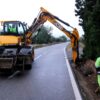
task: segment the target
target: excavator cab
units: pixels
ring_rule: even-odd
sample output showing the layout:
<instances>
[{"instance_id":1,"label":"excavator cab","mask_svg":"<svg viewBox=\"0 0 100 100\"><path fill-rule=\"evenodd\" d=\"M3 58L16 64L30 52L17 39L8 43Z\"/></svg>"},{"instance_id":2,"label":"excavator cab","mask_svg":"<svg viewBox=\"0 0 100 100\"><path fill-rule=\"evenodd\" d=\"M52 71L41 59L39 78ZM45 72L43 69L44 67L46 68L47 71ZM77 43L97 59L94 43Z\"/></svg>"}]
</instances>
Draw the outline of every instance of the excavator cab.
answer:
<instances>
[{"instance_id":1,"label":"excavator cab","mask_svg":"<svg viewBox=\"0 0 100 100\"><path fill-rule=\"evenodd\" d=\"M11 35L22 36L25 32L25 30L27 30L25 26L23 25L24 24L19 21L3 21L5 22L1 22L0 25L0 34L3 35Z\"/></svg>"},{"instance_id":2,"label":"excavator cab","mask_svg":"<svg viewBox=\"0 0 100 100\"><path fill-rule=\"evenodd\" d=\"M24 45L25 39L25 35L27 28L27 26L21 22L19 21L1 21L0 24L0 45L17 45L22 43L22 41Z\"/></svg>"}]
</instances>

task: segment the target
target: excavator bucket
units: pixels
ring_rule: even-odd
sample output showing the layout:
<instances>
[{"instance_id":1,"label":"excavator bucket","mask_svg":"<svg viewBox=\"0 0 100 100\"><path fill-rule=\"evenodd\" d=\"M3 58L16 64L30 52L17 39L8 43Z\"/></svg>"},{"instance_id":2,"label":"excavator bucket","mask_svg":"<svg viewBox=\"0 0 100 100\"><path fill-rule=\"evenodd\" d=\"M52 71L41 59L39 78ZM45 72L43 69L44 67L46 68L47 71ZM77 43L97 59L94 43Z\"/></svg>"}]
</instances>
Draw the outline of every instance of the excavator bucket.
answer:
<instances>
[{"instance_id":1,"label":"excavator bucket","mask_svg":"<svg viewBox=\"0 0 100 100\"><path fill-rule=\"evenodd\" d=\"M77 52L75 51L72 52L73 61L75 62L77 58Z\"/></svg>"}]
</instances>

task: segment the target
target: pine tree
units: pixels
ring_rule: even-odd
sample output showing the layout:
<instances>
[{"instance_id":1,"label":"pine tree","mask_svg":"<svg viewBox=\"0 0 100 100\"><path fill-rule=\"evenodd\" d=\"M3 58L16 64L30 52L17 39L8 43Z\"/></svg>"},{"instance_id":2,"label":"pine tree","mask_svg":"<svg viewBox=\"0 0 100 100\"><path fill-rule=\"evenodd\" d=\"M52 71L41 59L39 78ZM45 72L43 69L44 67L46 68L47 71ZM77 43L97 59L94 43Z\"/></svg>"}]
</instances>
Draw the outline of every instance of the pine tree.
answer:
<instances>
[{"instance_id":1,"label":"pine tree","mask_svg":"<svg viewBox=\"0 0 100 100\"><path fill-rule=\"evenodd\" d=\"M75 5L76 7L75 12L75 16L79 16L79 25L83 26L81 25L83 25L83 21L84 9L84 0L76 0L76 4Z\"/></svg>"},{"instance_id":2,"label":"pine tree","mask_svg":"<svg viewBox=\"0 0 100 100\"><path fill-rule=\"evenodd\" d=\"M100 43L99 45L100 41L100 22L99 24L100 20L100 0L83 0L85 1L81 0L76 0L76 7L78 9L74 12L78 13L75 15L79 16L80 21L81 19L81 24L83 29L85 33L84 35L84 39L85 43L84 41L85 46L84 51L84 56L87 58L95 59L97 56L100 56Z\"/></svg>"}]
</instances>

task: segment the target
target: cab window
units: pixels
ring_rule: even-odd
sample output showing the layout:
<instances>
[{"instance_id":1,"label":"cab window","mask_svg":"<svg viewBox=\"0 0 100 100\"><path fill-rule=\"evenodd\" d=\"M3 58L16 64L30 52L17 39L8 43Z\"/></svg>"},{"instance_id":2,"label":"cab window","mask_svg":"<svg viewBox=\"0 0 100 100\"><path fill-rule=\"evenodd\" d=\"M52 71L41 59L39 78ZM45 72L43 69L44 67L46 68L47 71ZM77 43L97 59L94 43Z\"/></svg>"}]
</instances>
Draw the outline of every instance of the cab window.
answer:
<instances>
[{"instance_id":1,"label":"cab window","mask_svg":"<svg viewBox=\"0 0 100 100\"><path fill-rule=\"evenodd\" d=\"M3 28L3 26L0 22L0 34L4 31Z\"/></svg>"},{"instance_id":2,"label":"cab window","mask_svg":"<svg viewBox=\"0 0 100 100\"><path fill-rule=\"evenodd\" d=\"M18 33L19 35L23 35L24 33L24 29L21 23L18 25Z\"/></svg>"},{"instance_id":3,"label":"cab window","mask_svg":"<svg viewBox=\"0 0 100 100\"><path fill-rule=\"evenodd\" d=\"M11 33L12 34L17 34L17 28L16 23L7 22L5 23L4 24L4 34L10 33L9 34Z\"/></svg>"}]
</instances>

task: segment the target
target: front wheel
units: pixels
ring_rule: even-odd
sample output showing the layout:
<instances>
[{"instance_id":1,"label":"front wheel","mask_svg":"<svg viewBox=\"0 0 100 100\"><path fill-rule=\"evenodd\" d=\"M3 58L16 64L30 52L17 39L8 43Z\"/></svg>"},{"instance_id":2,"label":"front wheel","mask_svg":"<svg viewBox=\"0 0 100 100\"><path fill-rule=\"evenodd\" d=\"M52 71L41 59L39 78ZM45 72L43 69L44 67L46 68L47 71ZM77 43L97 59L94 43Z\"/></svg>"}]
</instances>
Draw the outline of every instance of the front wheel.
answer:
<instances>
[{"instance_id":1,"label":"front wheel","mask_svg":"<svg viewBox=\"0 0 100 100\"><path fill-rule=\"evenodd\" d=\"M31 70L32 68L32 64L26 64L25 66L25 70Z\"/></svg>"},{"instance_id":2,"label":"front wheel","mask_svg":"<svg viewBox=\"0 0 100 100\"><path fill-rule=\"evenodd\" d=\"M34 49L33 47L32 52L32 61L34 61L35 56Z\"/></svg>"}]
</instances>

